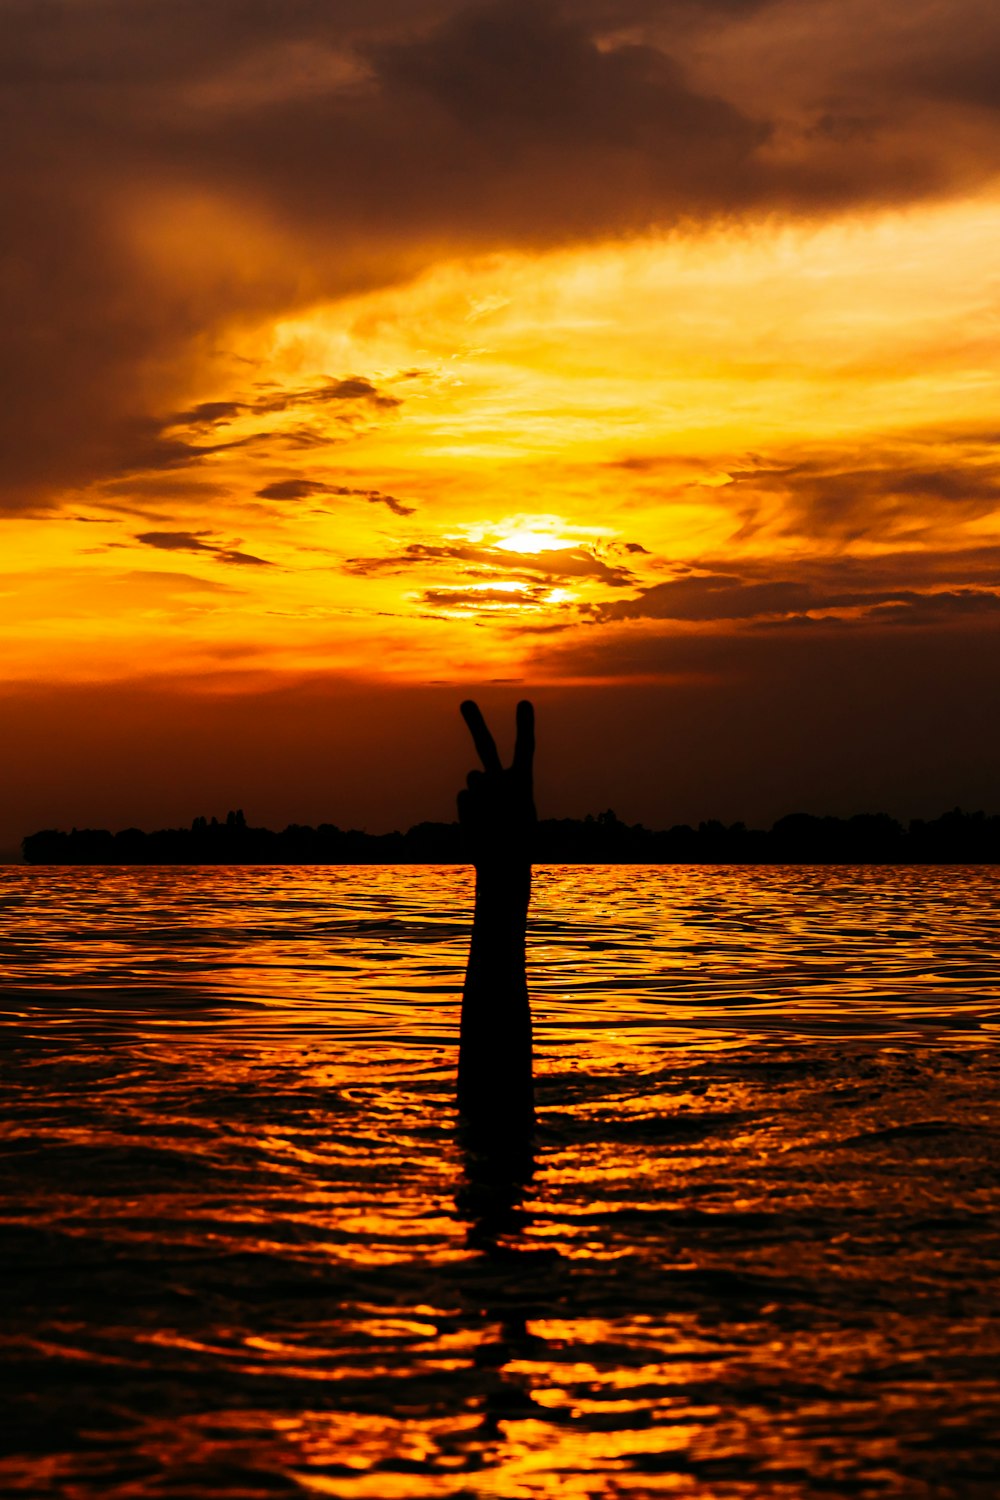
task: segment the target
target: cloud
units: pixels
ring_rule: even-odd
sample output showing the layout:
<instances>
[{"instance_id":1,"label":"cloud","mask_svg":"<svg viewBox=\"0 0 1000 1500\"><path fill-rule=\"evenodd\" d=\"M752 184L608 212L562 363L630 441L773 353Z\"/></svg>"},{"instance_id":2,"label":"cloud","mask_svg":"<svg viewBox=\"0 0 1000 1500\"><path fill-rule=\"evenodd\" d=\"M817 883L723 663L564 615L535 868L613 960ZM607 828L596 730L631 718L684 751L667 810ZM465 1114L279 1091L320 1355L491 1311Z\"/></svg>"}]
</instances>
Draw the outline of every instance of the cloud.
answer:
<instances>
[{"instance_id":1,"label":"cloud","mask_svg":"<svg viewBox=\"0 0 1000 1500\"><path fill-rule=\"evenodd\" d=\"M283 413L303 407L322 406L334 403L359 403L383 410L391 410L402 406L401 399L381 391L368 379L356 375L338 379L326 377L316 385L275 391L246 400L223 400L202 402L191 408L175 412L159 420L158 430L164 432L179 427L221 425L245 416L263 416Z\"/></svg>"},{"instance_id":2,"label":"cloud","mask_svg":"<svg viewBox=\"0 0 1000 1500\"><path fill-rule=\"evenodd\" d=\"M216 557L221 561L229 564L243 566L261 566L266 567L275 566L270 561L238 550L223 548L217 548Z\"/></svg>"},{"instance_id":3,"label":"cloud","mask_svg":"<svg viewBox=\"0 0 1000 1500\"><path fill-rule=\"evenodd\" d=\"M158 420L139 420L122 425L115 455L109 458L106 466L107 474L119 478L124 475L137 477L144 473L176 470L198 465L205 459L216 454L246 447L254 440L248 436L213 443L203 442L196 443L171 434L170 430L177 425L172 417L165 423Z\"/></svg>"},{"instance_id":4,"label":"cloud","mask_svg":"<svg viewBox=\"0 0 1000 1500\"><path fill-rule=\"evenodd\" d=\"M158 417L133 418L120 424L116 454L106 467L111 475L137 477L144 473L170 471L200 464L207 458L220 453L262 445L325 446L332 440L327 434L307 430L271 430L265 425L236 437L222 437L216 442L205 441L208 434L227 427L233 420L260 418L335 402L382 411L394 410L403 403L397 398L380 391L371 381L354 376L343 379L327 378L318 385L276 392L248 400L208 401ZM178 429L200 430L196 442L179 434ZM340 420L350 425L354 418L347 412ZM393 497L384 497L384 503L390 503Z\"/></svg>"},{"instance_id":5,"label":"cloud","mask_svg":"<svg viewBox=\"0 0 1000 1500\"><path fill-rule=\"evenodd\" d=\"M604 620L621 619L726 620L749 619L755 616L805 611L814 606L815 592L807 585L791 580L782 580L766 583L745 583L736 576L707 574L679 578L650 587L634 599L610 602L593 607L597 618Z\"/></svg>"},{"instance_id":6,"label":"cloud","mask_svg":"<svg viewBox=\"0 0 1000 1500\"><path fill-rule=\"evenodd\" d=\"M300 479L288 479L267 484L256 492L258 497L283 501L304 499L327 493L327 487L320 482Z\"/></svg>"},{"instance_id":7,"label":"cloud","mask_svg":"<svg viewBox=\"0 0 1000 1500\"><path fill-rule=\"evenodd\" d=\"M421 602L433 607L478 609L502 607L513 611L526 605L537 606L545 600L547 592L545 586L539 585L514 591L495 588L468 589L443 587L425 590L420 595Z\"/></svg>"},{"instance_id":8,"label":"cloud","mask_svg":"<svg viewBox=\"0 0 1000 1500\"><path fill-rule=\"evenodd\" d=\"M993 81L1000 65L1000 19L984 0L842 5L709 3L458 4L456 0L286 0L280 7L257 0L88 0L52 9L33 0L5 0L0 126L5 142L2 189L11 239L0 385L5 509L36 507L54 490L120 472L138 420L152 420L173 402L194 427L233 417L227 401L181 407L223 331L412 276L436 259L513 247L541 248L747 214L818 213L973 189L994 174L1000 130ZM395 400L358 375L296 393L298 403L360 402L384 410ZM157 465L199 457L177 446L145 455ZM287 409L276 392L249 404L256 416Z\"/></svg>"},{"instance_id":9,"label":"cloud","mask_svg":"<svg viewBox=\"0 0 1000 1500\"><path fill-rule=\"evenodd\" d=\"M361 491L340 487L336 487L332 493L337 494L360 494L371 504L383 504L393 513L401 517L405 517L415 514L415 507L408 506L395 497L376 490L366 491Z\"/></svg>"},{"instance_id":10,"label":"cloud","mask_svg":"<svg viewBox=\"0 0 1000 1500\"><path fill-rule=\"evenodd\" d=\"M1000 606L1000 595L988 588L916 588L908 570L930 583L942 581L927 577L927 560L916 560L916 569L907 567L915 560L908 554L895 556L895 579L884 561L877 560L867 569L866 560L848 559L795 567L798 577L745 577L736 572L693 572L647 588L633 598L586 606L591 619L597 622L653 620L738 626L758 622L805 625L820 617L836 614L838 620L887 624L943 621L958 616L993 614ZM991 582L1000 585L1000 549L995 550ZM774 565L756 564L756 571L774 571ZM960 577L962 569L951 564Z\"/></svg>"},{"instance_id":11,"label":"cloud","mask_svg":"<svg viewBox=\"0 0 1000 1500\"><path fill-rule=\"evenodd\" d=\"M972 589L920 594L908 594L871 605L867 611L867 618L875 622L911 624L930 624L948 619L963 619L1000 613L1000 594Z\"/></svg>"},{"instance_id":12,"label":"cloud","mask_svg":"<svg viewBox=\"0 0 1000 1500\"><path fill-rule=\"evenodd\" d=\"M832 455L772 469L751 467L730 472L746 517L745 535L753 534L755 516L754 496L780 496L784 502L782 526L784 530L856 538L866 535L895 536L918 535L943 524L952 528L957 521L989 514L1000 506L1000 457L991 443L984 458L982 444L957 436L951 440L951 462L927 464L926 454L902 451L881 453L878 464L851 461L851 456Z\"/></svg>"},{"instance_id":13,"label":"cloud","mask_svg":"<svg viewBox=\"0 0 1000 1500\"><path fill-rule=\"evenodd\" d=\"M847 543L867 538L880 542L940 544L951 538L955 527L995 513L1000 507L1000 435L993 427L942 424L934 429L872 433L860 449L854 440L837 447L805 444L715 460L710 467L696 454L663 453L625 454L607 462L607 468L641 476L651 498L657 486L663 497L679 501L706 498L705 478L713 478L712 503L729 508L736 520L740 542L768 535Z\"/></svg>"},{"instance_id":14,"label":"cloud","mask_svg":"<svg viewBox=\"0 0 1000 1500\"><path fill-rule=\"evenodd\" d=\"M207 401L187 410L176 413L166 420L163 426L188 425L210 425L231 420L247 409L242 402L234 401Z\"/></svg>"},{"instance_id":15,"label":"cloud","mask_svg":"<svg viewBox=\"0 0 1000 1500\"><path fill-rule=\"evenodd\" d=\"M188 531L176 531L164 532L153 531L137 534L136 540L146 545L163 550L199 551L212 552L216 550L214 546L200 539L205 533L196 534Z\"/></svg>"},{"instance_id":16,"label":"cloud","mask_svg":"<svg viewBox=\"0 0 1000 1500\"><path fill-rule=\"evenodd\" d=\"M887 593L895 588L919 590L942 589L961 583L991 589L1000 587L1000 545L987 543L979 546L928 546L918 549L882 550L872 555L851 555L799 554L789 566L796 578L818 592ZM699 569L706 573L735 572L745 582L769 582L773 579L777 565L767 557L743 558L736 564L732 558L708 556L699 560Z\"/></svg>"},{"instance_id":17,"label":"cloud","mask_svg":"<svg viewBox=\"0 0 1000 1500\"><path fill-rule=\"evenodd\" d=\"M335 403L358 402L389 411L402 405L401 399L382 392L367 378L355 376L338 379L328 378L315 386L278 392L238 405L236 410L256 414L279 413L302 406L319 406Z\"/></svg>"},{"instance_id":18,"label":"cloud","mask_svg":"<svg viewBox=\"0 0 1000 1500\"><path fill-rule=\"evenodd\" d=\"M748 120L732 105L689 89L675 61L654 47L633 44L601 49L593 35L568 12L531 0L503 1L459 11L427 35L409 43L377 45L370 53L383 91L459 123L471 140L500 148L509 159L550 149L571 161L592 150L634 152L671 170L674 181L695 181L675 155L686 142L704 169L711 157L730 168L767 137L766 126Z\"/></svg>"},{"instance_id":19,"label":"cloud","mask_svg":"<svg viewBox=\"0 0 1000 1500\"><path fill-rule=\"evenodd\" d=\"M151 531L135 535L135 539L141 543L161 550L206 553L225 563L240 566L274 566L269 561L233 548L218 545L202 540L209 533L184 531Z\"/></svg>"},{"instance_id":20,"label":"cloud","mask_svg":"<svg viewBox=\"0 0 1000 1500\"><path fill-rule=\"evenodd\" d=\"M536 553L519 553L496 547L467 544L435 544L413 543L399 553L379 558L352 558L347 565L354 573L400 572L438 562L452 562L463 565L461 571L473 577L483 573L510 578L520 574L542 574L549 579L572 578L588 578L616 587L627 586L635 581L633 574L623 567L609 564L588 547L557 548Z\"/></svg>"},{"instance_id":21,"label":"cloud","mask_svg":"<svg viewBox=\"0 0 1000 1500\"><path fill-rule=\"evenodd\" d=\"M395 514L401 517L413 515L416 509L404 503L396 497L375 489L326 484L322 482L299 479L291 479L267 484L256 492L259 498L282 500L292 500L309 498L325 495L359 497L372 504L383 504Z\"/></svg>"}]
</instances>

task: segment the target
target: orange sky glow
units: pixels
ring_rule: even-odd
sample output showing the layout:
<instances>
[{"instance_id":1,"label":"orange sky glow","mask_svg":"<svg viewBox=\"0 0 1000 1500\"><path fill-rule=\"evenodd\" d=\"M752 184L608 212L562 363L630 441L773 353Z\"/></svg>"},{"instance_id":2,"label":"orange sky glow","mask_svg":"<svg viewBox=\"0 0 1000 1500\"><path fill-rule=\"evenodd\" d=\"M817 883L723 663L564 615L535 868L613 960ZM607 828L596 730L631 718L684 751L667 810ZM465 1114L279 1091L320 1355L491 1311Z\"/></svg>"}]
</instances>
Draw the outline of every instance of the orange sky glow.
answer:
<instances>
[{"instance_id":1,"label":"orange sky glow","mask_svg":"<svg viewBox=\"0 0 1000 1500\"><path fill-rule=\"evenodd\" d=\"M1000 28L990 9L967 1L970 43L963 51L951 4L871 5L863 58L850 35L854 3L558 7L423 5L288 7L283 19L211 0L198 11L204 35L240 40L214 62L164 26L163 8L86 2L46 30L15 2L15 68L4 107L19 119L25 150L8 168L20 242L8 258L0 582L4 696L13 727L0 845L44 821L180 819L231 793L270 815L385 825L450 814L443 789L463 758L454 727L433 718L472 688L503 708L527 690L563 713L566 755L626 696L649 731L632 817L779 814L790 796L851 810L868 796L901 813L990 794L996 780L982 749L1000 599L1000 289L996 111L975 81ZM419 772L382 800L356 777L333 805L319 765L283 800L297 749L273 749L273 704L294 700L302 736L322 696L356 706L322 731L325 749L348 756L352 736L370 758L413 723ZM597 769L561 777L568 813L587 796L630 802L624 757L596 735ZM194 771L198 703L247 762L229 786ZM889 701L900 682L934 705L956 692L966 707L906 766L916 711ZM840 759L816 760L831 724L818 707L803 731L804 683L839 682ZM189 769L151 798L141 759L152 733ZM756 748L737 761L719 752L737 720Z\"/></svg>"}]
</instances>

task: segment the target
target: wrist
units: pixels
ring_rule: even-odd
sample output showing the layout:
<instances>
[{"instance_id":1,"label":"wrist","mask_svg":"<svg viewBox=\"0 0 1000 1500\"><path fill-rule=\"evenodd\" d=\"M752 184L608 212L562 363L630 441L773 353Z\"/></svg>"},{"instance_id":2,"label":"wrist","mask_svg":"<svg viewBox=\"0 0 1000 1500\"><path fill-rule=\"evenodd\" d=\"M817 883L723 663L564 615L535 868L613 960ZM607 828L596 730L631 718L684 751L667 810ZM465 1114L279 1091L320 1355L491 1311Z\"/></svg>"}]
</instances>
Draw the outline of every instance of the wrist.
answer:
<instances>
[{"instance_id":1,"label":"wrist","mask_svg":"<svg viewBox=\"0 0 1000 1500\"><path fill-rule=\"evenodd\" d=\"M493 859L475 861L477 895L481 893L499 899L505 899L523 894L526 898L530 890L532 867L530 860L515 858L499 860Z\"/></svg>"}]
</instances>

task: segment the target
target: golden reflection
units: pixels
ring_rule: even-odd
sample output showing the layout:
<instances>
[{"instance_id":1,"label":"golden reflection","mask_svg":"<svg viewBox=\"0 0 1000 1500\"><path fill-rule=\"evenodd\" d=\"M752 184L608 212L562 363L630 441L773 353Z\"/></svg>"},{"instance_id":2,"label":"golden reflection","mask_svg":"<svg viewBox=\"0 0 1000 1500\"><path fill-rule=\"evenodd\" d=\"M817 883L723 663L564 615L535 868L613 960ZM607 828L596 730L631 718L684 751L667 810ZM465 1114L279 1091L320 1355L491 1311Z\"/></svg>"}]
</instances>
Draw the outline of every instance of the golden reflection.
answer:
<instances>
[{"instance_id":1,"label":"golden reflection","mask_svg":"<svg viewBox=\"0 0 1000 1500\"><path fill-rule=\"evenodd\" d=\"M872 872L859 901L845 870L661 870L635 875L581 868L538 871L537 918L547 936L535 975L541 1129L536 1157L511 1160L455 1138L451 1093L464 931L453 918L469 891L455 870L258 871L7 871L5 912L30 953L8 944L11 997L0 1076L11 1103L2 1125L9 1354L43 1372L31 1397L10 1381L11 1430L26 1437L0 1471L10 1493L113 1493L124 1452L137 1473L189 1477L192 1496L296 1488L342 1499L583 1496L803 1491L818 1472L863 1495L876 1474L905 1491L915 1458L945 1493L975 1464L996 1421L997 1297L982 1273L996 1198L984 1123L996 1115L995 1025L1000 979L983 954L996 948L998 876L955 869ZM174 974L174 999L146 986L149 957ZM56 954L73 953L74 980L57 987Z\"/></svg>"}]
</instances>

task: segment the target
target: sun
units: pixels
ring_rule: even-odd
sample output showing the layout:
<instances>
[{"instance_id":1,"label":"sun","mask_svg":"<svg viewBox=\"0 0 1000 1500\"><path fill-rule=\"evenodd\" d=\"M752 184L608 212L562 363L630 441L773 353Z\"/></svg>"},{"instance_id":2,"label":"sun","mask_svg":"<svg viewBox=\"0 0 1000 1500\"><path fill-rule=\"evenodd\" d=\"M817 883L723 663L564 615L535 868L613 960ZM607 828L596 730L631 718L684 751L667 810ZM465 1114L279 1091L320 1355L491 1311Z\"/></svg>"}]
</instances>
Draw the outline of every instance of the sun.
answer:
<instances>
[{"instance_id":1,"label":"sun","mask_svg":"<svg viewBox=\"0 0 1000 1500\"><path fill-rule=\"evenodd\" d=\"M525 526L506 531L497 538L496 545L499 550L522 554L537 554L545 551L561 549L575 545L571 539L544 532Z\"/></svg>"},{"instance_id":2,"label":"sun","mask_svg":"<svg viewBox=\"0 0 1000 1500\"><path fill-rule=\"evenodd\" d=\"M598 528L583 527L569 523L563 517L554 515L516 515L493 522L481 522L462 528L465 539L475 544L486 544L500 551L522 555L535 555L548 551L556 551L574 548L603 534Z\"/></svg>"}]
</instances>

